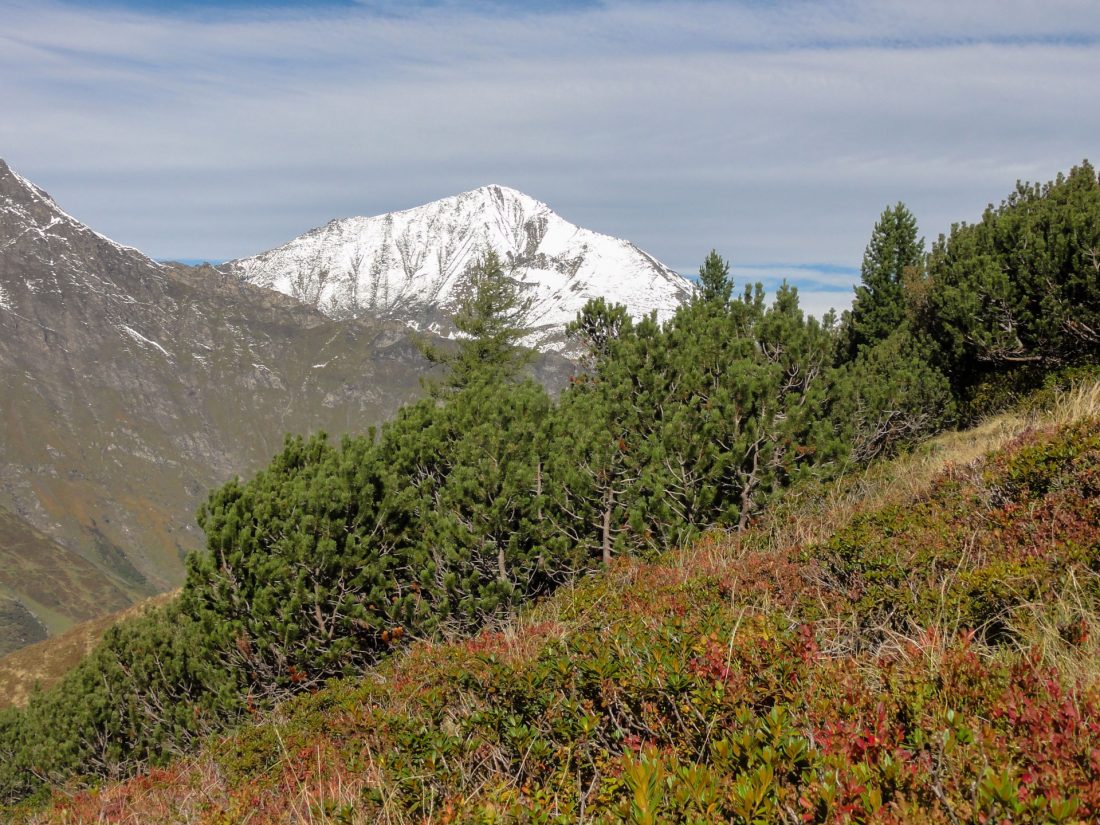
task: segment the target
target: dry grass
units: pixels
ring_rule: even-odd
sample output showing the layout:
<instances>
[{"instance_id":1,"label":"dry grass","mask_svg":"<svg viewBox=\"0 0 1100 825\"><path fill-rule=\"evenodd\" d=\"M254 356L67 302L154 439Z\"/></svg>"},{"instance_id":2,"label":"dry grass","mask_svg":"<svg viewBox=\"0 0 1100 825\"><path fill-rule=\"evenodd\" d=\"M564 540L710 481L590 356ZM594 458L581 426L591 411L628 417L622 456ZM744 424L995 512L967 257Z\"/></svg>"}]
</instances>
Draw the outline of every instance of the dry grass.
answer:
<instances>
[{"instance_id":1,"label":"dry grass","mask_svg":"<svg viewBox=\"0 0 1100 825\"><path fill-rule=\"evenodd\" d=\"M720 573L740 563L751 552L756 564L769 557L779 558L797 548L825 542L860 514L917 501L929 493L936 478L950 469L974 467L984 458L1030 432L1058 428L1086 420L1100 420L1100 382L1088 382L1056 395L1052 403L1041 409L1007 412L987 419L969 430L946 432L925 443L910 454L857 470L828 486L794 492L760 520L745 543L737 532L713 533L678 554L676 564L685 569L708 569ZM1017 609L1009 622L1013 635L1021 641L1019 646L1037 653L1043 662L1060 674L1066 685L1100 684L1100 606L1087 597L1089 583L1097 593L1096 583L1072 579L1053 602L1029 604ZM905 634L883 627L874 634L884 639L877 652L909 659L915 655L925 658L934 670L948 642L964 631L960 619L945 606L931 627L913 627ZM840 620L832 628L819 621L823 651L836 655L850 655L850 641L859 634ZM994 657L1000 653L976 644L975 651ZM766 613L777 608L771 603L753 606Z\"/></svg>"},{"instance_id":2,"label":"dry grass","mask_svg":"<svg viewBox=\"0 0 1100 825\"><path fill-rule=\"evenodd\" d=\"M991 417L970 430L947 432L930 440L908 455L852 472L824 489L792 494L785 505L764 519L759 528L771 534L770 543L775 547L796 546L821 542L860 513L919 499L930 487L936 477L950 468L970 466L986 455L1000 449L1031 430L1059 427L1090 418L1100 418L1100 382L1090 382L1059 394L1049 407L1031 412L1011 412Z\"/></svg>"},{"instance_id":3,"label":"dry grass","mask_svg":"<svg viewBox=\"0 0 1100 825\"><path fill-rule=\"evenodd\" d=\"M126 619L142 614L149 608L167 603L178 595L178 590L150 598L122 611L81 623L61 634L17 650L0 659L0 708L25 706L36 684L45 689L60 679L89 653L112 626Z\"/></svg>"},{"instance_id":4,"label":"dry grass","mask_svg":"<svg viewBox=\"0 0 1100 825\"><path fill-rule=\"evenodd\" d=\"M324 739L296 752L289 751L278 732L278 721L272 720L282 755L265 771L269 781L263 790L249 789L242 795L236 792L215 759L207 752L182 759L166 769L153 769L136 778L94 790L77 793L54 808L30 815L26 824L111 822L117 825L222 825L258 825L262 823L283 822L298 825L366 825L369 821L408 825L424 821L410 818L397 801L382 799L381 816L361 813L363 793L368 788L392 789L392 785L366 741L363 754L367 764L352 772L342 765L331 741Z\"/></svg>"},{"instance_id":5,"label":"dry grass","mask_svg":"<svg viewBox=\"0 0 1100 825\"><path fill-rule=\"evenodd\" d=\"M1100 607L1092 594L1098 593L1097 574L1084 571L1076 575L1072 575L1053 601L1029 604L1016 611L1009 624L1014 634L1020 639L1019 647L1032 652L1044 664L1060 674L1066 685L1100 685Z\"/></svg>"}]
</instances>

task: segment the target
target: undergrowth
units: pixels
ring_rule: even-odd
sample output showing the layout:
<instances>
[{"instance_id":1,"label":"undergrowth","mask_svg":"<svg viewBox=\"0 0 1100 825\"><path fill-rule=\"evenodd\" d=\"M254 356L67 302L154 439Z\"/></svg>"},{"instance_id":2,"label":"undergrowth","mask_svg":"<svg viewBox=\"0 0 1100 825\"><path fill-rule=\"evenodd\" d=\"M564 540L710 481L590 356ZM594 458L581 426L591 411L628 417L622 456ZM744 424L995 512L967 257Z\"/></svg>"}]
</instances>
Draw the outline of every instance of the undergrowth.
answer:
<instances>
[{"instance_id":1,"label":"undergrowth","mask_svg":"<svg viewBox=\"0 0 1100 825\"><path fill-rule=\"evenodd\" d=\"M361 679L333 683L236 732L210 741L199 754L121 784L55 795L47 809L21 814L29 822L359 823L628 822L1084 823L1100 817L1100 386L1092 384L1058 400L1050 412L1001 417L966 435L944 437L905 457L787 503L746 534L714 534L653 564L623 559L602 575L565 588L515 621L465 640L421 641Z\"/></svg>"}]
</instances>

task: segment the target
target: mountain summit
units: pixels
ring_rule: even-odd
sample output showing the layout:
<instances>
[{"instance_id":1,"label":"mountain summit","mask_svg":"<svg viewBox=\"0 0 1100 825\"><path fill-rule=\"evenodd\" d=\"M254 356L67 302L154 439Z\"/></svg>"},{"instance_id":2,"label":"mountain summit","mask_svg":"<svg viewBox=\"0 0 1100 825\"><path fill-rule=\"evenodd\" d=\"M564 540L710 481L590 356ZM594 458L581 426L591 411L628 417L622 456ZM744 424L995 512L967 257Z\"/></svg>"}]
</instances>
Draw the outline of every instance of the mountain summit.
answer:
<instances>
[{"instance_id":1,"label":"mountain summit","mask_svg":"<svg viewBox=\"0 0 1100 825\"><path fill-rule=\"evenodd\" d=\"M496 251L533 304L529 320L533 332L527 342L543 349L562 349L564 328L591 297L624 304L636 318L654 311L666 318L691 292L691 283L630 242L578 227L557 215L546 205L514 189L493 184L411 209L372 217L357 217L335 220L269 252L225 264L223 269L249 283L286 293L334 317L369 315L389 318L445 334L454 333L449 319L465 286L468 269L488 247Z\"/></svg>"}]
</instances>

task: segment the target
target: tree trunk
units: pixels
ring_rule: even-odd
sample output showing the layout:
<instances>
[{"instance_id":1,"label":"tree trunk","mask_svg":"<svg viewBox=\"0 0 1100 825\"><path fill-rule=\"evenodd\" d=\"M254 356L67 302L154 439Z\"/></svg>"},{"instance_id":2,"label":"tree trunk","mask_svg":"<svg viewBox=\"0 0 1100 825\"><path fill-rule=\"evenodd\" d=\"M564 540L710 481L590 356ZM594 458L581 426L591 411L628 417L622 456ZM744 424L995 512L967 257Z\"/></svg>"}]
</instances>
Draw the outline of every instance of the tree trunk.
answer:
<instances>
[{"instance_id":1,"label":"tree trunk","mask_svg":"<svg viewBox=\"0 0 1100 825\"><path fill-rule=\"evenodd\" d=\"M611 502L607 499L602 517L602 559L605 566L611 564L611 531L610 527L611 521Z\"/></svg>"}]
</instances>

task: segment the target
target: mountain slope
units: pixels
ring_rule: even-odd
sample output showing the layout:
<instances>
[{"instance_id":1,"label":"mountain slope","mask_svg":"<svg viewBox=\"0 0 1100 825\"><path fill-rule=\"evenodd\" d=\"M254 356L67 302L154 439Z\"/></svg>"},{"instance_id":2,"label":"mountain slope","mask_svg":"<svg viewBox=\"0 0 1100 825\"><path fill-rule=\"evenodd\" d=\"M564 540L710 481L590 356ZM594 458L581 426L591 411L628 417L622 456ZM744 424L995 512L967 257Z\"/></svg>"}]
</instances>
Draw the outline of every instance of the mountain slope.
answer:
<instances>
[{"instance_id":1,"label":"mountain slope","mask_svg":"<svg viewBox=\"0 0 1100 825\"><path fill-rule=\"evenodd\" d=\"M277 451L286 432L360 431L389 417L401 403L419 394L419 377L427 367L403 325L375 321L336 322L290 298L243 284L211 269L161 265L86 228L0 160L0 458L0 516L25 525L20 543L0 536L0 553L8 558L36 536L55 570L67 569L106 614L135 599L180 584L185 553L202 545L193 514L208 490L234 474L254 471ZM2 653L32 625L28 612L55 632L81 613L61 608L48 617L32 591L43 586L42 570L0 582L8 607L0 610Z\"/></svg>"},{"instance_id":2,"label":"mountain slope","mask_svg":"<svg viewBox=\"0 0 1100 825\"><path fill-rule=\"evenodd\" d=\"M69 552L62 546L8 511L0 509L0 654L43 639L75 622L82 622L108 611L119 610L131 602L134 592L115 577L82 558Z\"/></svg>"},{"instance_id":3,"label":"mountain slope","mask_svg":"<svg viewBox=\"0 0 1100 825\"><path fill-rule=\"evenodd\" d=\"M1100 669L1100 598L1095 579L1100 553L1100 385L1081 389L1038 418L1003 417L974 431L941 437L911 455L789 503L746 534L714 535L652 564L628 559L533 608L512 625L465 640L416 643L360 680L348 680L289 703L271 717L211 743L204 751L124 783L54 798L53 807L30 816L32 822L438 822L787 822L824 823L1093 822L1100 813Z\"/></svg>"},{"instance_id":4,"label":"mountain slope","mask_svg":"<svg viewBox=\"0 0 1100 825\"><path fill-rule=\"evenodd\" d=\"M0 658L0 709L25 706L35 689L46 690L88 656L111 628L130 618L141 616L151 608L167 603L178 596L178 591L170 591L139 602L119 611L80 622L58 634L24 646Z\"/></svg>"},{"instance_id":5,"label":"mountain slope","mask_svg":"<svg viewBox=\"0 0 1100 825\"><path fill-rule=\"evenodd\" d=\"M564 348L562 330L590 298L599 297L625 305L636 318L654 311L664 319L690 294L690 283L629 242L580 228L559 217L549 207L515 190L499 186L488 186L408 210L376 216L335 220L270 251L226 264L221 268L247 282L288 294L336 318L369 314L451 334L449 318L465 285L465 271L487 247L494 249L511 268L513 276L533 302L529 344L552 349Z\"/></svg>"}]
</instances>

